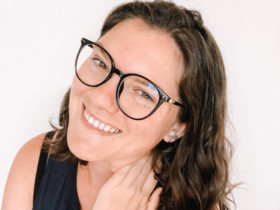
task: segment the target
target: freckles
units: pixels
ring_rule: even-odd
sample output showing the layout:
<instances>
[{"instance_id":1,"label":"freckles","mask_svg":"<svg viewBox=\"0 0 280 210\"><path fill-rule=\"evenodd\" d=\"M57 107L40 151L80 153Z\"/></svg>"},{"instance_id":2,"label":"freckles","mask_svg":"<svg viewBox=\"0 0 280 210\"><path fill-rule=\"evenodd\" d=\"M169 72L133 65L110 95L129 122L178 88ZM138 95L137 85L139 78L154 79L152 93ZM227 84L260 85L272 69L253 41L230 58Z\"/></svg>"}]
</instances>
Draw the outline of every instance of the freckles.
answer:
<instances>
[{"instance_id":1,"label":"freckles","mask_svg":"<svg viewBox=\"0 0 280 210\"><path fill-rule=\"evenodd\" d=\"M82 99L84 95L87 91L89 87L86 86L79 81L78 80L77 78L74 78L73 82L72 82L70 94L69 103L69 107L71 110L71 106L76 106L78 102L79 102L81 98Z\"/></svg>"},{"instance_id":2,"label":"freckles","mask_svg":"<svg viewBox=\"0 0 280 210\"><path fill-rule=\"evenodd\" d=\"M76 77L73 81L71 88L71 92L76 93L74 94L81 92L82 92L83 88L84 90L84 85L80 82L79 82Z\"/></svg>"}]
</instances>

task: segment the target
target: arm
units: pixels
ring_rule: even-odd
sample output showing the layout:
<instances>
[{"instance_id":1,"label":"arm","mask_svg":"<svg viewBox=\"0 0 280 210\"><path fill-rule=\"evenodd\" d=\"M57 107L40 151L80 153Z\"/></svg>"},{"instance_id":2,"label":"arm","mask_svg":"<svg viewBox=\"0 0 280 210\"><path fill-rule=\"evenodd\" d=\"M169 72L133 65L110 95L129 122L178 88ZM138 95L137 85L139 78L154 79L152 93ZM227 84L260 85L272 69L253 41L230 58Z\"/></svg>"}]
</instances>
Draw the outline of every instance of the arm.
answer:
<instances>
[{"instance_id":1,"label":"arm","mask_svg":"<svg viewBox=\"0 0 280 210\"><path fill-rule=\"evenodd\" d=\"M39 156L43 140L45 136L45 132L27 142L19 151L16 156L11 167L7 180L4 192L3 200L2 205L2 210L17 210L19 209L24 210L28 210L32 209L33 203L33 194L35 178Z\"/></svg>"}]
</instances>

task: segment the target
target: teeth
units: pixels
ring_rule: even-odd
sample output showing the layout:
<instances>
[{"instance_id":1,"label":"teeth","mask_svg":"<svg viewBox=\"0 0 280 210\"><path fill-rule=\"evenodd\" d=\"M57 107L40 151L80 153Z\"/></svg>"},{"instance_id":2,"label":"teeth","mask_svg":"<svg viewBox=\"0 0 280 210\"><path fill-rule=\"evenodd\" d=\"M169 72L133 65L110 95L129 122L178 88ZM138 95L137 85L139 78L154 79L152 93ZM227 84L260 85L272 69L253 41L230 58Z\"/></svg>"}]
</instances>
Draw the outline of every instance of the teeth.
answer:
<instances>
[{"instance_id":1,"label":"teeth","mask_svg":"<svg viewBox=\"0 0 280 210\"><path fill-rule=\"evenodd\" d=\"M90 124L93 124L94 120L93 117L88 117L87 119Z\"/></svg>"},{"instance_id":2,"label":"teeth","mask_svg":"<svg viewBox=\"0 0 280 210\"><path fill-rule=\"evenodd\" d=\"M89 120L89 116L90 117L88 113L85 112L84 115L87 120Z\"/></svg>"},{"instance_id":3,"label":"teeth","mask_svg":"<svg viewBox=\"0 0 280 210\"><path fill-rule=\"evenodd\" d=\"M106 125L104 129L104 131L108 132L109 131L111 127L108 125Z\"/></svg>"},{"instance_id":4,"label":"teeth","mask_svg":"<svg viewBox=\"0 0 280 210\"><path fill-rule=\"evenodd\" d=\"M84 115L89 124L90 124L96 128L97 128L106 132L115 133L119 133L120 131L120 130L112 128L108 125L107 125L102 122L98 122L100 121L96 120L86 112L84 112Z\"/></svg>"},{"instance_id":5,"label":"teeth","mask_svg":"<svg viewBox=\"0 0 280 210\"><path fill-rule=\"evenodd\" d=\"M98 119L97 121L96 119L93 123L93 125L96 129L98 127L99 123Z\"/></svg>"},{"instance_id":6,"label":"teeth","mask_svg":"<svg viewBox=\"0 0 280 210\"><path fill-rule=\"evenodd\" d=\"M102 129L104 128L105 124L103 123L102 122L99 126L99 129L103 130Z\"/></svg>"}]
</instances>

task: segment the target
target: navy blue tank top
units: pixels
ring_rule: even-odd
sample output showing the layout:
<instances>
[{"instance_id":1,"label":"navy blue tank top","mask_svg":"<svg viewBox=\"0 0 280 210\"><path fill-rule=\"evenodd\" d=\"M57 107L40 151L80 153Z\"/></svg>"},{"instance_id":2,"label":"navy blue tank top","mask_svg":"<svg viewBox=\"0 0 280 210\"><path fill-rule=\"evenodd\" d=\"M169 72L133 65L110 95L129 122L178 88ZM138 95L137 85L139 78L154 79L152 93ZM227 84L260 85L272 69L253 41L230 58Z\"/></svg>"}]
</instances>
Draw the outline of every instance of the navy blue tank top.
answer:
<instances>
[{"instance_id":1,"label":"navy blue tank top","mask_svg":"<svg viewBox=\"0 0 280 210\"><path fill-rule=\"evenodd\" d=\"M47 161L47 155L42 149L41 151L37 171L34 190L33 210L80 210L80 206L76 188L77 168L78 164L77 162L73 163L58 160L54 155L50 155ZM50 133L46 134L50 136Z\"/></svg>"}]
</instances>

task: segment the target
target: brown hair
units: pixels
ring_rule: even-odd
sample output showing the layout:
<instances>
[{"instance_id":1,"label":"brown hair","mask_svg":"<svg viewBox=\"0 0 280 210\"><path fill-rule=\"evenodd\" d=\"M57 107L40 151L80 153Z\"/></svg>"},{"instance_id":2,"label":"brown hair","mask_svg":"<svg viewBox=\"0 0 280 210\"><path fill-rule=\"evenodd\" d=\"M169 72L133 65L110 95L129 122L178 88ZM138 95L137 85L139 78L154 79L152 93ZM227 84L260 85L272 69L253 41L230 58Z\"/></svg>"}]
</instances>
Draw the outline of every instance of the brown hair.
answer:
<instances>
[{"instance_id":1,"label":"brown hair","mask_svg":"<svg viewBox=\"0 0 280 210\"><path fill-rule=\"evenodd\" d=\"M203 23L200 13L196 11L177 6L173 3L164 1L144 2L135 1L121 5L112 11L106 19L101 32L101 37L117 24L127 19L136 18L141 18L152 28L160 29L169 34L175 41L183 54L185 67L178 89L181 100L186 106L182 108L178 116L181 121L188 124L188 129L184 136L173 143L166 143L162 141L153 149L154 167L159 185L163 187L163 191L160 197L160 203L158 209L190 209L194 210L213 209L218 205L221 210L229 209L228 203L231 186L229 182L229 160L231 156L231 145L227 140L225 134L226 106L226 76L222 56L214 39ZM55 141L45 143L46 148L52 147L52 153L61 156L64 160L77 161L87 165L86 161L80 160L70 152L66 142L69 119L68 111L70 88L63 100L59 117L60 128L54 127L58 134ZM157 167L156 161L161 161L161 168Z\"/></svg>"}]
</instances>

